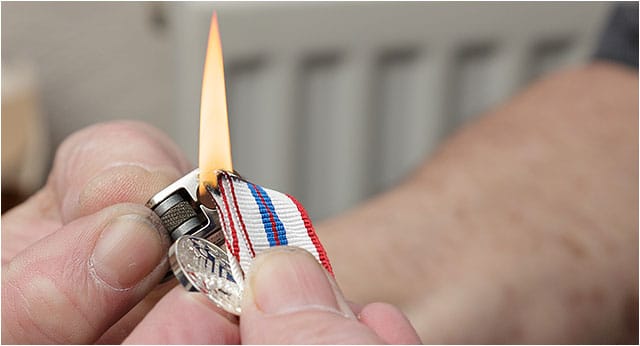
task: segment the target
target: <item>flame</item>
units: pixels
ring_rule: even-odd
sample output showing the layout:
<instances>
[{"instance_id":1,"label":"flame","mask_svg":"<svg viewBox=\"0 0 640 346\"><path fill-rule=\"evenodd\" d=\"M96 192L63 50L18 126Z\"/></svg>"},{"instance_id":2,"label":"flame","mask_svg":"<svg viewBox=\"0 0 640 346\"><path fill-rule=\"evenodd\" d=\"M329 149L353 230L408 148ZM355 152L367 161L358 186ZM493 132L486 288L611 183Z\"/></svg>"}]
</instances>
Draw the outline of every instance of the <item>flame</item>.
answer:
<instances>
[{"instance_id":1,"label":"flame","mask_svg":"<svg viewBox=\"0 0 640 346\"><path fill-rule=\"evenodd\" d=\"M232 163L225 86L223 58L218 26L217 13L212 14L203 78L200 115L199 152L199 196L206 196L206 187L217 187L217 170L233 171Z\"/></svg>"}]
</instances>

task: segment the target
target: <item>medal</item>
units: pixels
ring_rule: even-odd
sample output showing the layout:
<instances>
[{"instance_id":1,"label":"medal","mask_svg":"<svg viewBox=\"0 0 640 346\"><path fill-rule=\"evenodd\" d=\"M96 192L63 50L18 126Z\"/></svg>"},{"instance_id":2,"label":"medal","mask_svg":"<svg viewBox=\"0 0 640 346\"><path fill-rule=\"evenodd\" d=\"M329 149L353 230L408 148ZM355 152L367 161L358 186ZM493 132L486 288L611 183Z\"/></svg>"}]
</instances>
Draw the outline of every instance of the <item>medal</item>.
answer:
<instances>
[{"instance_id":1,"label":"medal","mask_svg":"<svg viewBox=\"0 0 640 346\"><path fill-rule=\"evenodd\" d=\"M187 235L179 238L171 247L169 253L170 264L173 272L180 283L188 290L202 292L219 307L235 315L240 315L240 305L242 294L242 288L234 281L228 261L227 253L214 244L200 237Z\"/></svg>"}]
</instances>

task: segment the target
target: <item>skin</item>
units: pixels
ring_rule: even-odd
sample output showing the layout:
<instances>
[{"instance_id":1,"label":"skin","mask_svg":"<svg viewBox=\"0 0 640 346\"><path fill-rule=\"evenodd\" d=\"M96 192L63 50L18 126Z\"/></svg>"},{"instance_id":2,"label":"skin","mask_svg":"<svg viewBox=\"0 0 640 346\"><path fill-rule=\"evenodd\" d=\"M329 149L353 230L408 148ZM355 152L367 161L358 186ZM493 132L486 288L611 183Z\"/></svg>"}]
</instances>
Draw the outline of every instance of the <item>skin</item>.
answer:
<instances>
[{"instance_id":1,"label":"skin","mask_svg":"<svg viewBox=\"0 0 640 346\"><path fill-rule=\"evenodd\" d=\"M397 305L407 313L425 343L638 343L638 71L604 62L555 74L538 82L510 101L468 125L447 141L436 154L401 185L342 216L321 225L319 232L335 268L336 276L347 296L357 301L385 300Z\"/></svg>"},{"instance_id":2,"label":"skin","mask_svg":"<svg viewBox=\"0 0 640 346\"><path fill-rule=\"evenodd\" d=\"M189 166L168 138L145 125L123 122L93 127L74 135L61 146L47 186L27 202L2 216L2 342L121 342L127 335L129 343L282 342L392 342L419 342L399 310L381 303L346 309L343 293L356 302L388 301L402 308L426 343L637 343L638 257L638 82L637 71L611 64L599 63L558 73L536 83L515 98L470 124L444 143L438 153L398 187L335 219L317 226L331 259L341 291L333 280L298 253L271 253L257 259L261 270L310 288L297 307L278 312L267 308L276 296L264 295L265 282L250 276L239 330L228 317L178 288L155 304L167 286L152 291L166 269L166 263L132 258L148 267L147 274L137 280L89 264L106 226L123 214L135 214L139 230L158 223L153 214L138 205L188 170ZM297 259L287 272L275 271L282 258ZM157 250L168 247L162 237L147 233L148 239L156 239ZM193 324L208 320L201 333L193 333ZM299 333L281 332L288 325ZM266 280L267 286L283 284ZM299 328L296 321L308 321ZM177 333L165 334L168 327Z\"/></svg>"}]
</instances>

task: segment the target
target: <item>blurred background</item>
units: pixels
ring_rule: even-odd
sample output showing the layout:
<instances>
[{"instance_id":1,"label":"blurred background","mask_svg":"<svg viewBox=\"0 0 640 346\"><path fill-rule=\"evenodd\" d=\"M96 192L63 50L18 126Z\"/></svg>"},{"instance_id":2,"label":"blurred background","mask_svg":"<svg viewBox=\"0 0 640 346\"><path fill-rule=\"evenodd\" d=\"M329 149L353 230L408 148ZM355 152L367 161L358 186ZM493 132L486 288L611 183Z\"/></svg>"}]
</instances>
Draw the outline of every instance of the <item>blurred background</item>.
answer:
<instances>
[{"instance_id":1,"label":"blurred background","mask_svg":"<svg viewBox=\"0 0 640 346\"><path fill-rule=\"evenodd\" d=\"M441 140L457 127L508 98L531 81L555 69L586 62L592 54L613 3L583 3L343 3L12 3L2 2L2 211L27 197L43 184L57 146L69 134L90 124L117 119L137 119L153 125L168 133L195 164L197 156L200 86L211 10L218 10L226 71L233 156L236 170L253 181L297 196L316 220L332 216L401 181L431 153Z\"/></svg>"}]
</instances>

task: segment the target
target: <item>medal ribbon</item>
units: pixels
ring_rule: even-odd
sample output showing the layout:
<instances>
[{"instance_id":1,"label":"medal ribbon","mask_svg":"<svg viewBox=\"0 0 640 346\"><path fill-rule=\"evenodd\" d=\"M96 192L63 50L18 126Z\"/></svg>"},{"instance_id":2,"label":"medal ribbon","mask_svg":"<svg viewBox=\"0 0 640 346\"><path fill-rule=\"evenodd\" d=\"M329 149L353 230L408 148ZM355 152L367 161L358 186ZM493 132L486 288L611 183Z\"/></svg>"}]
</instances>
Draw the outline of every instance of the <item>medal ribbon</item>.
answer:
<instances>
[{"instance_id":1,"label":"medal ribbon","mask_svg":"<svg viewBox=\"0 0 640 346\"><path fill-rule=\"evenodd\" d=\"M218 190L211 192L217 208L225 238L226 246L230 254L229 258L232 271L236 280L244 278L244 274L248 271L255 256L268 248L287 245L300 247L311 253L326 270L333 275L332 268L326 253L315 232L311 221L302 205L292 196L268 189L226 172L220 172L218 176Z\"/></svg>"}]
</instances>

